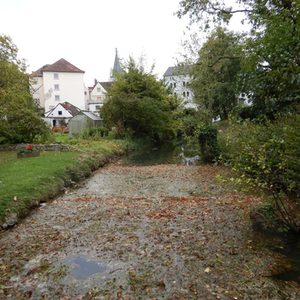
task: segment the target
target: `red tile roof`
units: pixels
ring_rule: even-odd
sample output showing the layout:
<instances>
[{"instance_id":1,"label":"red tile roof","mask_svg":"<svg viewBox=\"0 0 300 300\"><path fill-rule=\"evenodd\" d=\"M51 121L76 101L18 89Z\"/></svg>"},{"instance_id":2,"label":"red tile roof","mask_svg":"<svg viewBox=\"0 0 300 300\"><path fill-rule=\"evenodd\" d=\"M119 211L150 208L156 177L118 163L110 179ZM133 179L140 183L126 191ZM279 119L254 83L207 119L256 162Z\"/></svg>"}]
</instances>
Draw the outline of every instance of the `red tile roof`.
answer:
<instances>
[{"instance_id":1,"label":"red tile roof","mask_svg":"<svg viewBox=\"0 0 300 300\"><path fill-rule=\"evenodd\" d=\"M63 102L65 103L61 103L61 104L66 110L70 112L72 116L74 116L78 114L81 110L77 107L68 102Z\"/></svg>"},{"instance_id":2,"label":"red tile roof","mask_svg":"<svg viewBox=\"0 0 300 300\"><path fill-rule=\"evenodd\" d=\"M62 58L56 62L50 65L46 65L34 72L33 75L40 76L41 76L43 72L61 72L80 73L85 73L85 72L81 70L66 60Z\"/></svg>"},{"instance_id":3,"label":"red tile roof","mask_svg":"<svg viewBox=\"0 0 300 300\"><path fill-rule=\"evenodd\" d=\"M31 76L34 77L42 77L42 73L45 68L51 65L47 64L45 65L32 73Z\"/></svg>"}]
</instances>

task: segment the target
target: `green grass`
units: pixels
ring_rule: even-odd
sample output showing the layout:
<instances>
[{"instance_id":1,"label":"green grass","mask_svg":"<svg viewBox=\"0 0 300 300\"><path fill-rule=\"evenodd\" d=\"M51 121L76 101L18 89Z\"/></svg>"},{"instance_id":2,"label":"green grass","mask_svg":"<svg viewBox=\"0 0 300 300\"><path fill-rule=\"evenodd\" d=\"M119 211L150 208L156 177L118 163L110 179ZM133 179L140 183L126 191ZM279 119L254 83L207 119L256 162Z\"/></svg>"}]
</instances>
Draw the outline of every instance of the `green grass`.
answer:
<instances>
[{"instance_id":1,"label":"green grass","mask_svg":"<svg viewBox=\"0 0 300 300\"><path fill-rule=\"evenodd\" d=\"M69 144L70 143L76 142L76 139L71 137L69 134L61 133L53 133L53 139L55 143Z\"/></svg>"},{"instance_id":2,"label":"green grass","mask_svg":"<svg viewBox=\"0 0 300 300\"><path fill-rule=\"evenodd\" d=\"M65 172L66 168L71 167L78 158L79 154L74 152L52 152L42 153L40 157L17 159L15 152L7 153L0 152L0 220L8 209L18 213L23 206L28 206L34 199L42 200L44 193L46 201L51 192L63 184L61 177L61 175Z\"/></svg>"},{"instance_id":3,"label":"green grass","mask_svg":"<svg viewBox=\"0 0 300 300\"><path fill-rule=\"evenodd\" d=\"M92 173L91 172L104 164L108 157L119 153L124 149L124 145L110 141L88 141L80 140L77 144L72 146L72 151L68 152L42 152L39 157L25 158L18 159L15 152L0 152L0 221L4 220L5 216L11 213L17 213L19 217L25 216L28 212L30 208L42 201L46 201L55 196L62 191L63 187L69 184L73 181L78 181Z\"/></svg>"}]
</instances>

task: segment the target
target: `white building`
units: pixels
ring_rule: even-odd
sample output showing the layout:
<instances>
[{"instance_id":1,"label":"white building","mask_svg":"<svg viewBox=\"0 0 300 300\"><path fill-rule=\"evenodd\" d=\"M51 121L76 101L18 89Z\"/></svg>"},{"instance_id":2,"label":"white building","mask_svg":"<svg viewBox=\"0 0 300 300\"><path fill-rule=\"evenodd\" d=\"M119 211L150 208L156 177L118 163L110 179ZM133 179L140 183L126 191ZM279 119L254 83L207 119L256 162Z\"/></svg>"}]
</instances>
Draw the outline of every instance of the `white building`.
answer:
<instances>
[{"instance_id":1,"label":"white building","mask_svg":"<svg viewBox=\"0 0 300 300\"><path fill-rule=\"evenodd\" d=\"M100 82L95 79L95 82L93 86L88 88L88 93L87 106L88 110L94 113L95 114L99 115L99 112L105 102L108 90L112 84L112 82Z\"/></svg>"},{"instance_id":2,"label":"white building","mask_svg":"<svg viewBox=\"0 0 300 300\"><path fill-rule=\"evenodd\" d=\"M81 109L86 109L84 75L85 72L81 70L64 59L61 59L50 65L46 65L31 74L31 85L33 97L38 104L47 112L56 107L58 103L69 102Z\"/></svg>"},{"instance_id":3,"label":"white building","mask_svg":"<svg viewBox=\"0 0 300 300\"><path fill-rule=\"evenodd\" d=\"M86 98L87 106L86 104L87 109L95 114L99 115L99 113L101 109L107 98L107 94L109 89L112 85L115 77L118 74L122 72L122 70L118 53L117 49L116 49L113 67L110 76L109 81L105 82L99 82L96 78L93 86L88 88L88 97Z\"/></svg>"},{"instance_id":4,"label":"white building","mask_svg":"<svg viewBox=\"0 0 300 300\"><path fill-rule=\"evenodd\" d=\"M81 110L77 107L68 102L63 102L65 103L59 103L53 108L46 112L45 115L44 119L45 121L52 130L55 128L59 129L65 127L67 127L69 120L81 112Z\"/></svg>"},{"instance_id":5,"label":"white building","mask_svg":"<svg viewBox=\"0 0 300 300\"><path fill-rule=\"evenodd\" d=\"M191 76L189 74L187 69L183 67L169 67L166 71L163 76L164 81L166 85L172 92L174 94L178 96L178 98L182 100L182 105L186 108L190 108L197 109L197 105L193 102L193 94L190 88L189 89L189 84L191 80Z\"/></svg>"}]
</instances>

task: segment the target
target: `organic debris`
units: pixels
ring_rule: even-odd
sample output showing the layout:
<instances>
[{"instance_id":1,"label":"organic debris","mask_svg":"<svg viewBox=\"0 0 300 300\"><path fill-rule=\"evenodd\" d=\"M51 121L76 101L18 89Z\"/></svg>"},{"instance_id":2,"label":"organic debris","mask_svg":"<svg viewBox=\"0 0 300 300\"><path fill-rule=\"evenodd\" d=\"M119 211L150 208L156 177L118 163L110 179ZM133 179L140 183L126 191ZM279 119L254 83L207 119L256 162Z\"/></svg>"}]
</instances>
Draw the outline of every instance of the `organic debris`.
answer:
<instances>
[{"instance_id":1,"label":"organic debris","mask_svg":"<svg viewBox=\"0 0 300 300\"><path fill-rule=\"evenodd\" d=\"M289 283L279 283L270 278L274 262L281 258L279 253L276 257L269 249L255 247L255 242L248 216L249 210L260 202L259 198L232 192L215 180L216 175L228 172L226 169L214 166L192 166L164 165L132 167L115 164L99 170L78 189L70 191L45 206L41 206L20 224L0 235L0 299L7 299L222 299L300 299L299 286ZM85 269L82 275L80 268Z\"/></svg>"}]
</instances>

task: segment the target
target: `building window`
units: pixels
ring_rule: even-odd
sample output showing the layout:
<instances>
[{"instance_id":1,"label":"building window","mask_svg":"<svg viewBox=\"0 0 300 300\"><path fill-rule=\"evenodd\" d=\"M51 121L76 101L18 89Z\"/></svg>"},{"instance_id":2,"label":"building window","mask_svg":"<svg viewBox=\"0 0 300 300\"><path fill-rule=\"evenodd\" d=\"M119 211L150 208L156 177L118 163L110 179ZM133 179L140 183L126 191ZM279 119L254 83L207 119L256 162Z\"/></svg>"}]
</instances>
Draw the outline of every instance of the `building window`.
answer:
<instances>
[{"instance_id":1,"label":"building window","mask_svg":"<svg viewBox=\"0 0 300 300\"><path fill-rule=\"evenodd\" d=\"M183 86L185 87L186 86L186 82L184 80L183 82Z\"/></svg>"},{"instance_id":2,"label":"building window","mask_svg":"<svg viewBox=\"0 0 300 300\"><path fill-rule=\"evenodd\" d=\"M55 101L60 101L60 96L59 95L55 95Z\"/></svg>"},{"instance_id":3,"label":"building window","mask_svg":"<svg viewBox=\"0 0 300 300\"><path fill-rule=\"evenodd\" d=\"M54 84L54 90L58 91L59 89L59 84Z\"/></svg>"},{"instance_id":4,"label":"building window","mask_svg":"<svg viewBox=\"0 0 300 300\"><path fill-rule=\"evenodd\" d=\"M101 88L99 86L97 89L97 92L101 92Z\"/></svg>"},{"instance_id":5,"label":"building window","mask_svg":"<svg viewBox=\"0 0 300 300\"><path fill-rule=\"evenodd\" d=\"M59 74L58 73L54 73L54 79L59 79Z\"/></svg>"},{"instance_id":6,"label":"building window","mask_svg":"<svg viewBox=\"0 0 300 300\"><path fill-rule=\"evenodd\" d=\"M187 96L186 95L185 90L183 93L183 97Z\"/></svg>"},{"instance_id":7,"label":"building window","mask_svg":"<svg viewBox=\"0 0 300 300\"><path fill-rule=\"evenodd\" d=\"M173 83L174 88L176 88L176 83Z\"/></svg>"},{"instance_id":8,"label":"building window","mask_svg":"<svg viewBox=\"0 0 300 300\"><path fill-rule=\"evenodd\" d=\"M95 108L96 110L100 110L101 106L100 108L100 105L96 105Z\"/></svg>"},{"instance_id":9,"label":"building window","mask_svg":"<svg viewBox=\"0 0 300 300\"><path fill-rule=\"evenodd\" d=\"M188 90L186 93L187 97L191 96L190 95Z\"/></svg>"},{"instance_id":10,"label":"building window","mask_svg":"<svg viewBox=\"0 0 300 300\"><path fill-rule=\"evenodd\" d=\"M58 115L62 115L62 111L58 111Z\"/></svg>"},{"instance_id":11,"label":"building window","mask_svg":"<svg viewBox=\"0 0 300 300\"><path fill-rule=\"evenodd\" d=\"M97 96L96 98L99 102L101 100L101 96Z\"/></svg>"}]
</instances>

